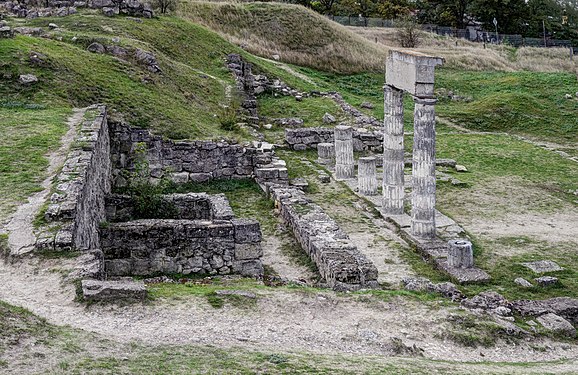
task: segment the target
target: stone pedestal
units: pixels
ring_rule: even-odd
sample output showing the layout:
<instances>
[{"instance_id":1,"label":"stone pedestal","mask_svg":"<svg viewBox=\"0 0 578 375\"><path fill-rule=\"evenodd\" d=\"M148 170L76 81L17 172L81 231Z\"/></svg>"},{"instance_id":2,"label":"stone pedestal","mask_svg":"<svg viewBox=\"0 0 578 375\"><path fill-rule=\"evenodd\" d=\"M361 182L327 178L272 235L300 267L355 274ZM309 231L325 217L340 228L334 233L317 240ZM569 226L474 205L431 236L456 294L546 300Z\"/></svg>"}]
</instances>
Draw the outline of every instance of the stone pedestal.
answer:
<instances>
[{"instance_id":1,"label":"stone pedestal","mask_svg":"<svg viewBox=\"0 0 578 375\"><path fill-rule=\"evenodd\" d=\"M363 157L358 160L358 189L360 194L367 195L377 195L378 191L378 184L376 168L376 157Z\"/></svg>"},{"instance_id":2,"label":"stone pedestal","mask_svg":"<svg viewBox=\"0 0 578 375\"><path fill-rule=\"evenodd\" d=\"M436 234L435 221L436 188L435 165L435 111L434 106L437 100L433 99L415 98L414 125L413 162L412 180L413 184L411 217L412 215L411 230L413 235L419 238L435 238Z\"/></svg>"},{"instance_id":3,"label":"stone pedestal","mask_svg":"<svg viewBox=\"0 0 578 375\"><path fill-rule=\"evenodd\" d=\"M318 157L318 163L329 166L333 166L335 163L335 145L331 143L320 143L317 145Z\"/></svg>"},{"instance_id":4,"label":"stone pedestal","mask_svg":"<svg viewBox=\"0 0 578 375\"><path fill-rule=\"evenodd\" d=\"M385 129L383 145L384 149L383 171L383 209L384 213L394 215L403 214L404 210L404 140L403 117L403 91L397 89L387 84L384 88L384 107L385 111L384 128Z\"/></svg>"},{"instance_id":5,"label":"stone pedestal","mask_svg":"<svg viewBox=\"0 0 578 375\"><path fill-rule=\"evenodd\" d=\"M457 239L459 240L452 240L448 242L448 266L456 268L472 268L474 264L473 253L472 245L470 241Z\"/></svg>"},{"instance_id":6,"label":"stone pedestal","mask_svg":"<svg viewBox=\"0 0 578 375\"><path fill-rule=\"evenodd\" d=\"M337 180L351 179L355 177L355 170L353 148L353 129L349 126L337 126L334 133L335 145L335 157L336 161L335 168L335 176Z\"/></svg>"}]
</instances>

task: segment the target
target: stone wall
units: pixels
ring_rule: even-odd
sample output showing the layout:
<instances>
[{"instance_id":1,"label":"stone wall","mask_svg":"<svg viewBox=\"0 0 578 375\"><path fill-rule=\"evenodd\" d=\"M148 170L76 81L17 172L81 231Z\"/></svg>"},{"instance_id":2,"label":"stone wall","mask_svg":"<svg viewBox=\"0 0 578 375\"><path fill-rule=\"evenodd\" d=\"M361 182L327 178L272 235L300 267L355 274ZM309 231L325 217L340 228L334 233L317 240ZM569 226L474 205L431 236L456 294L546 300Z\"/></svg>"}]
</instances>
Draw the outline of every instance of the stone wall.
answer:
<instances>
[{"instance_id":1,"label":"stone wall","mask_svg":"<svg viewBox=\"0 0 578 375\"><path fill-rule=\"evenodd\" d=\"M285 141L293 150L300 151L313 148L317 148L317 144L322 143L334 143L334 128L325 128L317 127L315 128L307 128L285 129ZM383 152L383 133L380 131L370 131L360 128L355 128L353 134L353 145L356 152L362 151Z\"/></svg>"},{"instance_id":2,"label":"stone wall","mask_svg":"<svg viewBox=\"0 0 578 375\"><path fill-rule=\"evenodd\" d=\"M63 167L57 177L55 191L50 198L50 203L45 214L45 219L50 223L54 223L54 227L59 228L55 234L49 231L42 234L37 246L44 249L56 250L79 249L92 249L99 248L98 228L101 222L106 221L105 206L105 196L111 192L111 177L110 148L106 115L106 107L99 105L95 105L87 109L71 151L68 155Z\"/></svg>"},{"instance_id":3,"label":"stone wall","mask_svg":"<svg viewBox=\"0 0 578 375\"><path fill-rule=\"evenodd\" d=\"M332 219L317 205L308 200L303 192L295 188L272 186L268 189L285 222L290 225L298 242L317 266L320 274L331 288L342 291L349 290L356 290L364 288L373 288L378 286L377 280L378 272L374 264L361 253L348 237L346 233L342 231L336 222Z\"/></svg>"},{"instance_id":4,"label":"stone wall","mask_svg":"<svg viewBox=\"0 0 578 375\"><path fill-rule=\"evenodd\" d=\"M152 18L154 14L152 9L149 3L136 0L37 0L20 0L16 1L5 1L0 3L0 7L13 14L18 17L25 18L49 17L54 16L65 16L77 13L77 8L86 8L101 9L105 15L110 16L121 14L138 17Z\"/></svg>"},{"instance_id":5,"label":"stone wall","mask_svg":"<svg viewBox=\"0 0 578 375\"><path fill-rule=\"evenodd\" d=\"M175 219L201 220L229 220L233 218L234 214L224 194L211 195L204 193L188 193L184 194L172 194L163 196L163 199L171 203L175 210ZM134 219L134 210L132 198L128 195L112 194L106 198L106 205L107 221L112 222L128 221Z\"/></svg>"},{"instance_id":6,"label":"stone wall","mask_svg":"<svg viewBox=\"0 0 578 375\"><path fill-rule=\"evenodd\" d=\"M146 147L146 158L149 164L151 179L159 179L163 177L171 177L176 183L197 182L204 182L216 179L232 179L255 178L259 170L265 169L268 171L275 170L275 179L280 182L288 180L287 170L284 166L276 165L272 149L266 149L258 145L246 145L229 143L225 141L206 141L176 142L153 135L146 129L137 129L121 123L111 123L110 127L111 135L111 154L113 166L113 175L115 186L126 186L126 171L134 170L137 151L140 143Z\"/></svg>"},{"instance_id":7,"label":"stone wall","mask_svg":"<svg viewBox=\"0 0 578 375\"><path fill-rule=\"evenodd\" d=\"M202 220L171 220L148 219L113 224L101 229L101 245L105 261L105 269L108 276L151 275L162 273L195 274L222 274L239 273L246 276L262 277L263 270L261 262L262 250L260 245L261 235L259 223L255 220L239 219L206 221Z\"/></svg>"}]
</instances>

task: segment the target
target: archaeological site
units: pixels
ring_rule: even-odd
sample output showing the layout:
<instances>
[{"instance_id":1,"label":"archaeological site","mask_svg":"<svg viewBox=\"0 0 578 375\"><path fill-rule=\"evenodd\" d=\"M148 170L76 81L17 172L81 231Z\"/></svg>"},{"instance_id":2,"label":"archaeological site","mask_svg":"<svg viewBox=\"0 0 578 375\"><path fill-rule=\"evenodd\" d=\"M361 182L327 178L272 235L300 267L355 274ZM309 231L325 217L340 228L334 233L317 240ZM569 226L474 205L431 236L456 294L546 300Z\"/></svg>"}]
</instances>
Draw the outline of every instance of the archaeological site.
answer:
<instances>
[{"instance_id":1,"label":"archaeological site","mask_svg":"<svg viewBox=\"0 0 578 375\"><path fill-rule=\"evenodd\" d=\"M481 0L466 2L431 1L239 2L182 0L0 0L0 299L0 374L578 374L578 67L573 45L578 45L578 4L556 0L514 1L506 9ZM565 15L559 20L540 8Z\"/></svg>"}]
</instances>

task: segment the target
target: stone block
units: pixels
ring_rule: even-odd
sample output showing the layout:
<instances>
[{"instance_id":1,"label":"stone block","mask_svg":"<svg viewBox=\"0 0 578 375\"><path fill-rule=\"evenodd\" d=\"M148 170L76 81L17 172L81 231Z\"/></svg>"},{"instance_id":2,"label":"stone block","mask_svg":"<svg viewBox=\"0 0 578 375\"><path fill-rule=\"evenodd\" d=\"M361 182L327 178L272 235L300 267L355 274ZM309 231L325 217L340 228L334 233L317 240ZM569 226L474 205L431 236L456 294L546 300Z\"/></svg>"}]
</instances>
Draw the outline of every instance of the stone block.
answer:
<instances>
[{"instance_id":1,"label":"stone block","mask_svg":"<svg viewBox=\"0 0 578 375\"><path fill-rule=\"evenodd\" d=\"M259 243L262 238L259 221L252 219L233 219L232 221L235 231L235 242L239 244L246 243Z\"/></svg>"},{"instance_id":2,"label":"stone block","mask_svg":"<svg viewBox=\"0 0 578 375\"><path fill-rule=\"evenodd\" d=\"M556 285L558 282L558 278L550 276L544 276L534 279L540 286L545 287Z\"/></svg>"},{"instance_id":3,"label":"stone block","mask_svg":"<svg viewBox=\"0 0 578 375\"><path fill-rule=\"evenodd\" d=\"M84 280L81 282L83 297L84 301L97 302L133 301L144 301L147 295L147 291L143 282L126 279L111 281L89 280Z\"/></svg>"},{"instance_id":4,"label":"stone block","mask_svg":"<svg viewBox=\"0 0 578 375\"><path fill-rule=\"evenodd\" d=\"M558 265L558 264L552 261L548 260L539 260L541 261L527 262L521 264L530 269L535 273L543 273L561 271L564 269Z\"/></svg>"},{"instance_id":5,"label":"stone block","mask_svg":"<svg viewBox=\"0 0 578 375\"><path fill-rule=\"evenodd\" d=\"M260 243L239 243L235 245L235 260L247 260L258 259L262 257L263 253Z\"/></svg>"},{"instance_id":6,"label":"stone block","mask_svg":"<svg viewBox=\"0 0 578 375\"><path fill-rule=\"evenodd\" d=\"M444 61L441 57L430 56L412 51L404 51L391 49L386 60L386 84L393 86L398 89L403 90L415 96L422 97L433 97L434 79L434 72L437 65L442 65Z\"/></svg>"}]
</instances>

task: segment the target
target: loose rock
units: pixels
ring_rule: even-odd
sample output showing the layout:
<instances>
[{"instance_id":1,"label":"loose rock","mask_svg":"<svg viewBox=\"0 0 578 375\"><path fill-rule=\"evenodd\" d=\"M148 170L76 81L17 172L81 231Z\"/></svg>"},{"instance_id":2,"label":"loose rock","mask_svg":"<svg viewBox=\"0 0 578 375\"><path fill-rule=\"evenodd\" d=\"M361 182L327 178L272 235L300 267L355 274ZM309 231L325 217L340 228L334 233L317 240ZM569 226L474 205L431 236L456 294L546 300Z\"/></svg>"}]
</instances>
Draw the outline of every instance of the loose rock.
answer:
<instances>
[{"instance_id":1,"label":"loose rock","mask_svg":"<svg viewBox=\"0 0 578 375\"><path fill-rule=\"evenodd\" d=\"M558 283L558 278L550 276L544 276L542 277L541 277L534 279L540 286L545 287L554 285Z\"/></svg>"},{"instance_id":2,"label":"loose rock","mask_svg":"<svg viewBox=\"0 0 578 375\"><path fill-rule=\"evenodd\" d=\"M104 54L106 51L105 47L102 44L95 42L91 44L87 47L87 51L95 53Z\"/></svg>"},{"instance_id":3,"label":"loose rock","mask_svg":"<svg viewBox=\"0 0 578 375\"><path fill-rule=\"evenodd\" d=\"M533 286L530 282L523 278L517 278L513 281L517 284L523 287L528 288L533 287Z\"/></svg>"},{"instance_id":4,"label":"loose rock","mask_svg":"<svg viewBox=\"0 0 578 375\"><path fill-rule=\"evenodd\" d=\"M537 320L545 329L554 333L561 334L572 337L576 337L576 330L571 323L562 317L553 313L549 313L538 317Z\"/></svg>"},{"instance_id":5,"label":"loose rock","mask_svg":"<svg viewBox=\"0 0 578 375\"><path fill-rule=\"evenodd\" d=\"M19 76L19 81L21 84L25 84L25 85L34 83L38 82L38 78L35 75L31 74L25 74Z\"/></svg>"}]
</instances>

